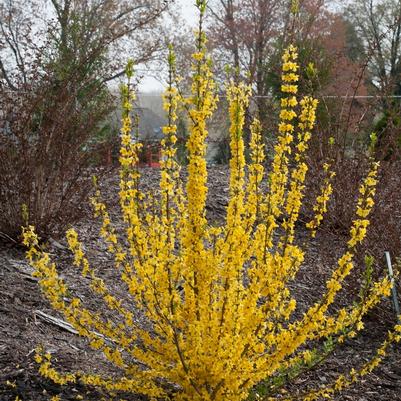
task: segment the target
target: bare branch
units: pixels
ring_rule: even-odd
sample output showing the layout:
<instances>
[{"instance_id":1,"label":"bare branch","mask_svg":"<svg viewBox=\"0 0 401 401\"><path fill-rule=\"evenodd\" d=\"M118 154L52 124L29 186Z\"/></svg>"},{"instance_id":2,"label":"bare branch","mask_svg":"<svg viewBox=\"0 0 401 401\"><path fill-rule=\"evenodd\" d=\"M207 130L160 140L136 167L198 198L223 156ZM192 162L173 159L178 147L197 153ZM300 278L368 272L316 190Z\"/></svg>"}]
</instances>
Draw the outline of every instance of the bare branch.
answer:
<instances>
[{"instance_id":1,"label":"bare branch","mask_svg":"<svg viewBox=\"0 0 401 401\"><path fill-rule=\"evenodd\" d=\"M8 74L1 59L0 60L0 70L2 74L2 76L6 81L10 89L14 91L17 89L16 86L14 86L8 75Z\"/></svg>"}]
</instances>

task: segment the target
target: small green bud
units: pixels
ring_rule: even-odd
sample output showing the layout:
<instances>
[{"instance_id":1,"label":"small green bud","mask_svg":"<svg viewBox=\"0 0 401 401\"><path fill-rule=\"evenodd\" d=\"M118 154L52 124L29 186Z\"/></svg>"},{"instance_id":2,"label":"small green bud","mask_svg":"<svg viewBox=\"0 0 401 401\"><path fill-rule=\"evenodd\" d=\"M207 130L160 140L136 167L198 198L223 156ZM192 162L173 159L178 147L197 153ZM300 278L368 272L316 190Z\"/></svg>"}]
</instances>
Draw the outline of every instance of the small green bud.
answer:
<instances>
[{"instance_id":1,"label":"small green bud","mask_svg":"<svg viewBox=\"0 0 401 401\"><path fill-rule=\"evenodd\" d=\"M373 269L374 260L375 260L373 256L371 255L365 255L365 261L366 271L370 274L372 273Z\"/></svg>"},{"instance_id":2,"label":"small green bud","mask_svg":"<svg viewBox=\"0 0 401 401\"><path fill-rule=\"evenodd\" d=\"M134 61L131 59L129 59L126 66L125 71L125 75L126 73L127 78L132 78L132 77L134 73Z\"/></svg>"},{"instance_id":3,"label":"small green bud","mask_svg":"<svg viewBox=\"0 0 401 401\"><path fill-rule=\"evenodd\" d=\"M306 71L308 78L311 79L317 76L317 70L313 62L309 62L307 66Z\"/></svg>"},{"instance_id":4,"label":"small green bud","mask_svg":"<svg viewBox=\"0 0 401 401\"><path fill-rule=\"evenodd\" d=\"M168 47L169 52L168 57L168 64L171 66L175 66L176 60L176 56L174 50L174 48L172 44L169 44Z\"/></svg>"},{"instance_id":5,"label":"small green bud","mask_svg":"<svg viewBox=\"0 0 401 401\"><path fill-rule=\"evenodd\" d=\"M291 5L291 14L295 15L296 14L299 12L299 0L292 0Z\"/></svg>"},{"instance_id":6,"label":"small green bud","mask_svg":"<svg viewBox=\"0 0 401 401\"><path fill-rule=\"evenodd\" d=\"M119 88L120 92L121 99L123 103L129 98L129 90L127 85L125 84L121 84Z\"/></svg>"},{"instance_id":7,"label":"small green bud","mask_svg":"<svg viewBox=\"0 0 401 401\"><path fill-rule=\"evenodd\" d=\"M29 220L29 215L28 206L26 204L22 204L21 208L22 218L25 225L26 226L28 226Z\"/></svg>"},{"instance_id":8,"label":"small green bud","mask_svg":"<svg viewBox=\"0 0 401 401\"><path fill-rule=\"evenodd\" d=\"M196 6L199 10L201 14L204 14L206 10L207 4L207 0L196 0Z\"/></svg>"},{"instance_id":9,"label":"small green bud","mask_svg":"<svg viewBox=\"0 0 401 401\"><path fill-rule=\"evenodd\" d=\"M370 142L369 151L372 156L374 153L378 138L376 133L372 132L370 136Z\"/></svg>"},{"instance_id":10,"label":"small green bud","mask_svg":"<svg viewBox=\"0 0 401 401\"><path fill-rule=\"evenodd\" d=\"M230 76L232 72L232 67L228 64L226 64L224 68L224 70L227 76Z\"/></svg>"}]
</instances>

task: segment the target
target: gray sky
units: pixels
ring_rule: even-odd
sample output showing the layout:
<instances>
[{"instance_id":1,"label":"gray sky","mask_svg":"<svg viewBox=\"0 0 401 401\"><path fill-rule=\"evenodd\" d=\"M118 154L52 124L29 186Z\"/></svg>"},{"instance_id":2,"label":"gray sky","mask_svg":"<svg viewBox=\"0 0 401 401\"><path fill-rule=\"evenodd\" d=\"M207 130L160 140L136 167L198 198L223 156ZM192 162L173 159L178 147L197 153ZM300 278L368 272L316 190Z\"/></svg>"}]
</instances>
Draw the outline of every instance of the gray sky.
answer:
<instances>
[{"instance_id":1,"label":"gray sky","mask_svg":"<svg viewBox=\"0 0 401 401\"><path fill-rule=\"evenodd\" d=\"M181 8L181 13L184 21L190 26L195 26L197 19L197 11L195 5L195 0L175 0L179 8ZM159 81L152 77L151 71L149 74L144 74L141 70L141 72L144 77L139 87L139 92L144 92L163 91L163 85Z\"/></svg>"},{"instance_id":2,"label":"gray sky","mask_svg":"<svg viewBox=\"0 0 401 401\"><path fill-rule=\"evenodd\" d=\"M188 22L196 20L197 12L195 5L195 1L193 0L176 0L177 4L181 7L183 16Z\"/></svg>"}]
</instances>

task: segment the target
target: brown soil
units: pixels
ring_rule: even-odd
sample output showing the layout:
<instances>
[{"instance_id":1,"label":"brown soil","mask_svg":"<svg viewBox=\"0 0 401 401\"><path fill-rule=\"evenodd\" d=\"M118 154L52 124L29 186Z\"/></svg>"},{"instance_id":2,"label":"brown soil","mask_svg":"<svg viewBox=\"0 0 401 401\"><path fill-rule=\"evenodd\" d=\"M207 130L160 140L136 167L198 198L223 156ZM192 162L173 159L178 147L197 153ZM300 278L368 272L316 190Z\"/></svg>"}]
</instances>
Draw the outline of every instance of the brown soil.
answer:
<instances>
[{"instance_id":1,"label":"brown soil","mask_svg":"<svg viewBox=\"0 0 401 401\"><path fill-rule=\"evenodd\" d=\"M110 374L115 373L102 356L88 349L85 339L43 320L41 312L60 318L43 298L36 282L31 276L31 269L24 259L23 250L6 244L0 246L0 401L14 401L17 396L24 401L30 400L35 401L48 400L55 395L60 395L62 400L75 400L80 393L87 400L108 399L106 395L90 388L83 388L79 386L61 387L43 379L38 373L33 357L35 348L41 343L52 354L56 365L61 371L82 370ZM394 315L390 301L386 299L382 305L368 316L365 322L366 328L360 336L335 351L324 365L300 377L289 389L297 387L319 387L331 382L337 375L353 366L359 366L368 359L372 349L380 343L394 322ZM326 231L318 240L310 241L302 230L299 241L310 244L306 262L292 288L297 295L300 312L312 303L323 289L325 280L336 258L342 252L344 241ZM357 385L337 396L335 400L374 401L401 400L401 350L399 345L394 347L385 362L373 373ZM88 209L87 216L80 220L76 225L93 265L98 268L99 275L107 281L115 293L124 296L123 290L118 284L115 272L106 248L97 235L98 223L93 223ZM87 281L81 277L71 263L71 256L67 250L63 239L49 240L48 249L57 262L60 274L70 285L70 291L78 296L90 307L96 310L101 306L101 301L94 296L87 287ZM214 167L210 171L210 184L208 212L210 220L217 221L223 219L228 196L227 185L227 169ZM109 205L112 217L118 216L118 202L116 198L118 185L117 176L112 176L103 185L103 193ZM146 168L143 172L145 187L152 188L158 180L158 170ZM352 300L356 295L355 288L358 278L348 286L338 303ZM123 395L124 400L142 400L141 396Z\"/></svg>"}]
</instances>

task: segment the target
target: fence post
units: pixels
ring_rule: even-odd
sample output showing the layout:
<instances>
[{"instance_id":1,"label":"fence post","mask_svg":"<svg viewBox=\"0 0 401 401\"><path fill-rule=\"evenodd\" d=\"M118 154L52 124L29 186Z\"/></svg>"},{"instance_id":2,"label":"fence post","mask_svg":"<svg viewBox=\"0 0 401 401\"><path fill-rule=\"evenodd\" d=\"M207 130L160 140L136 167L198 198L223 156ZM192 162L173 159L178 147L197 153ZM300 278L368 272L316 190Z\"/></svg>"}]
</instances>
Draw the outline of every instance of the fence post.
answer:
<instances>
[{"instance_id":1,"label":"fence post","mask_svg":"<svg viewBox=\"0 0 401 401\"><path fill-rule=\"evenodd\" d=\"M397 291L395 283L390 254L388 251L385 251L385 255L388 269L389 275L392 291L393 300L394 308L398 318L400 318L400 307L398 302Z\"/></svg>"}]
</instances>

